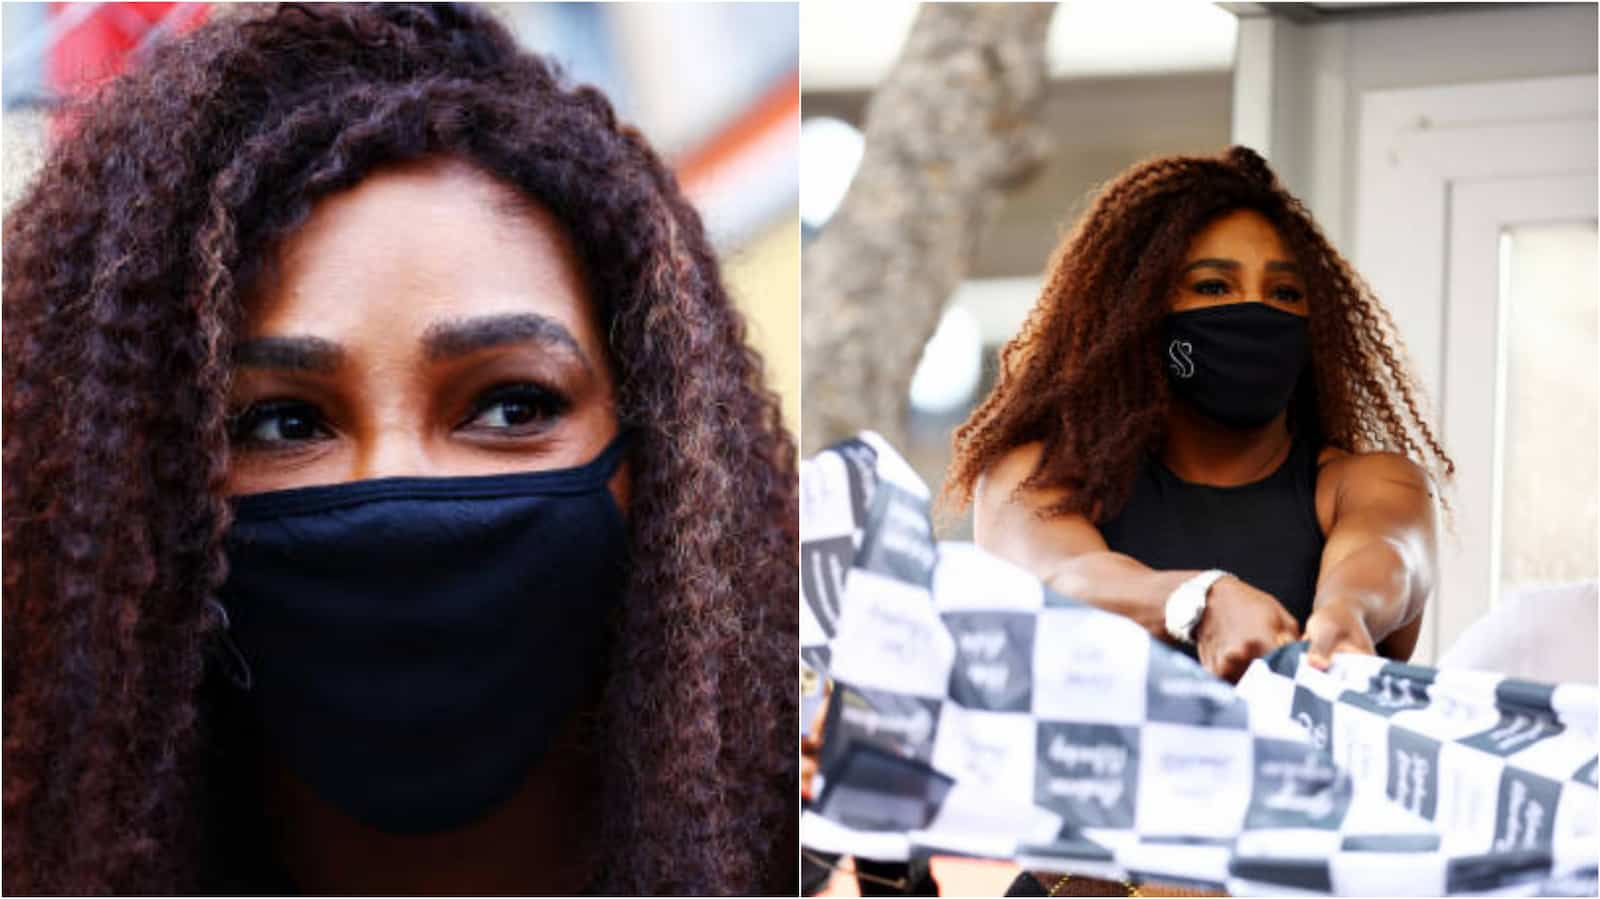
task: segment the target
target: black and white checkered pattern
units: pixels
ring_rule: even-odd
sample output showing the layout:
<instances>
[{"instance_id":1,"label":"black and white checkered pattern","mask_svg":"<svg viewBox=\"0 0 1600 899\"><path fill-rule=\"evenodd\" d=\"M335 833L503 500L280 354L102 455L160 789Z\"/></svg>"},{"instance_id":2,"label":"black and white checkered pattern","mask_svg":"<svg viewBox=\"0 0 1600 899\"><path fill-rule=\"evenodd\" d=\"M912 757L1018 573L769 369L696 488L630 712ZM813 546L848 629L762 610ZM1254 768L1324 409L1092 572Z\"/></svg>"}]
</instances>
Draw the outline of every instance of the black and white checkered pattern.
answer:
<instances>
[{"instance_id":1,"label":"black and white checkered pattern","mask_svg":"<svg viewBox=\"0 0 1600 899\"><path fill-rule=\"evenodd\" d=\"M1048 591L1031 575L968 544L934 543L926 487L883 440L869 433L802 466L802 662L832 679L818 800L802 821L803 842L817 849L890 860L931 852L1014 859L1031 868L1224 888L1236 894L1534 894L1596 891L1596 690L1592 687L1539 685L1486 674L1439 671L1366 657L1340 655L1327 673L1304 664L1304 645L1288 646L1254 665L1235 689L1123 618Z\"/></svg>"}]
</instances>

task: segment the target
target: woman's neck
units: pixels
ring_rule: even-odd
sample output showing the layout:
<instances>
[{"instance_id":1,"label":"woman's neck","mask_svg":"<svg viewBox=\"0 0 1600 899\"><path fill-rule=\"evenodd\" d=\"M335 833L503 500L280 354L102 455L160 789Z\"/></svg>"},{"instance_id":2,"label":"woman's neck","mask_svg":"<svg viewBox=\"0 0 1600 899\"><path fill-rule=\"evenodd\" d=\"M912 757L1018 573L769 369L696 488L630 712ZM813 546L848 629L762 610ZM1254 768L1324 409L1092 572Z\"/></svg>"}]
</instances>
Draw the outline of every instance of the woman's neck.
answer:
<instances>
[{"instance_id":1,"label":"woman's neck","mask_svg":"<svg viewBox=\"0 0 1600 899\"><path fill-rule=\"evenodd\" d=\"M1231 428L1208 418L1180 399L1174 398L1171 404L1161 458L1167 468L1184 481L1214 486L1236 486L1261 480L1277 469L1288 457L1292 444L1292 437L1286 425L1287 411L1281 412L1266 424L1252 428Z\"/></svg>"},{"instance_id":2,"label":"woman's neck","mask_svg":"<svg viewBox=\"0 0 1600 899\"><path fill-rule=\"evenodd\" d=\"M584 891L597 874L594 853L599 793L597 756L584 745L582 716L575 716L514 796L483 819L451 832L423 835L395 835L374 830L332 806L278 761L267 761L267 802L274 851L298 890L316 894L568 894Z\"/></svg>"}]
</instances>

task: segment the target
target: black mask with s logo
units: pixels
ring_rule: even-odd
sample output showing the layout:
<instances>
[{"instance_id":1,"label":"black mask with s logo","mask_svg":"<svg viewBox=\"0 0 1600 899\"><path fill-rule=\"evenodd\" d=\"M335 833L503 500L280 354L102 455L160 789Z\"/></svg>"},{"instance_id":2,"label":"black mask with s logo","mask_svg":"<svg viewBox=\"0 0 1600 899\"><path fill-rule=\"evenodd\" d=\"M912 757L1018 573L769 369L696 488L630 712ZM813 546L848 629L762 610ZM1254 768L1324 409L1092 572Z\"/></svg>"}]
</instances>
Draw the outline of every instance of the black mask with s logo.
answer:
<instances>
[{"instance_id":1,"label":"black mask with s logo","mask_svg":"<svg viewBox=\"0 0 1600 899\"><path fill-rule=\"evenodd\" d=\"M1173 393L1196 407L1205 415L1229 427L1244 428L1262 426L1285 409L1309 357L1309 339L1306 318L1257 302L1241 302L1171 313L1165 319L1163 361Z\"/></svg>"}]
</instances>

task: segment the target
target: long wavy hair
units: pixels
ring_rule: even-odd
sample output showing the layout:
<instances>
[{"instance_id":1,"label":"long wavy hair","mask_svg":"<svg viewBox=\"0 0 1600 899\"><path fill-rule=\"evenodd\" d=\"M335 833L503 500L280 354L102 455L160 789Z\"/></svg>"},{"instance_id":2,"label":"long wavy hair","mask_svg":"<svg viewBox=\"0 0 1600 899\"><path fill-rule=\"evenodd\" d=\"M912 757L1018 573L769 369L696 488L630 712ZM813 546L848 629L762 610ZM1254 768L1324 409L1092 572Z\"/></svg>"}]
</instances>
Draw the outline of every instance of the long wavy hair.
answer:
<instances>
[{"instance_id":1,"label":"long wavy hair","mask_svg":"<svg viewBox=\"0 0 1600 899\"><path fill-rule=\"evenodd\" d=\"M227 570L221 539L231 520L221 488L229 460L224 415L232 343L253 277L320 198L352 186L379 166L435 153L461 158L551 208L579 246L618 372L618 412L632 442L631 579L599 716L604 745L602 889L616 894L793 892L796 791L796 452L698 218L662 161L594 88L570 85L547 61L519 50L504 27L474 7L340 4L273 8L215 21L155 50L147 62L70 109L71 127L7 221L4 239L4 880L7 893L163 893L204 889L215 821L208 820L208 656L220 624L206 609Z\"/></svg>"},{"instance_id":2,"label":"long wavy hair","mask_svg":"<svg viewBox=\"0 0 1600 899\"><path fill-rule=\"evenodd\" d=\"M1443 478L1455 470L1422 411L1420 396L1392 320L1368 286L1324 236L1303 204L1285 190L1259 154L1237 145L1216 157L1167 156L1139 163L1105 185L1053 255L1041 294L1018 334L1002 348L996 386L954 435L954 455L943 498L957 507L970 502L979 479L1005 452L1025 443L1042 442L1043 452L1022 488L1064 488L1067 494L1044 515L1082 514L1103 522L1124 505L1141 459L1162 444L1170 400L1159 344L1172 290L1192 237L1210 221L1231 210L1253 209L1270 220L1298 262L1307 288L1311 361L1290 402L1289 424L1321 445L1357 452L1391 451L1405 454Z\"/></svg>"}]
</instances>

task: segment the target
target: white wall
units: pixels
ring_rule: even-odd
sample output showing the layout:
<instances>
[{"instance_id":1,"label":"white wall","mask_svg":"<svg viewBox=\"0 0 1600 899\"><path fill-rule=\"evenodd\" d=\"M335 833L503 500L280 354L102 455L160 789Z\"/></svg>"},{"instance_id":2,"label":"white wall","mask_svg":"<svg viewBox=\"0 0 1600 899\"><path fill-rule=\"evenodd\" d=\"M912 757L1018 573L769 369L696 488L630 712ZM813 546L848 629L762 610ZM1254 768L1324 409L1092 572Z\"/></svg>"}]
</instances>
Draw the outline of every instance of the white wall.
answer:
<instances>
[{"instance_id":1,"label":"white wall","mask_svg":"<svg viewBox=\"0 0 1600 899\"><path fill-rule=\"evenodd\" d=\"M1367 91L1390 88L1456 84L1515 78L1595 73L1597 69L1597 6L1591 3L1494 5L1479 9L1412 10L1330 17L1327 21L1299 24L1275 17L1241 18L1236 65L1233 140L1263 150L1293 192L1306 202L1336 245L1350 247L1354 233L1356 166L1361 96Z\"/></svg>"}]
</instances>

